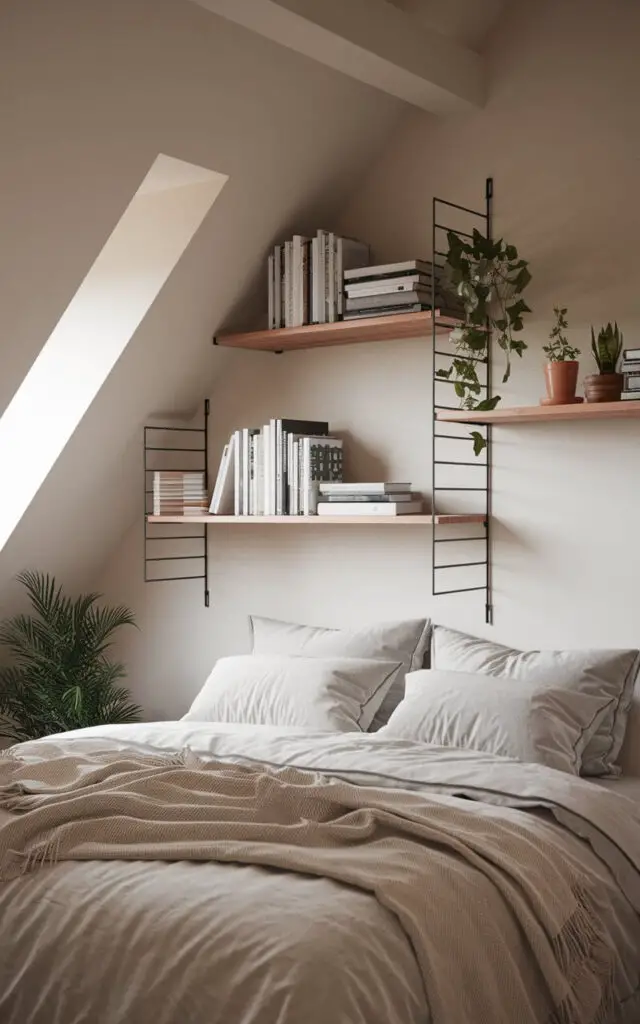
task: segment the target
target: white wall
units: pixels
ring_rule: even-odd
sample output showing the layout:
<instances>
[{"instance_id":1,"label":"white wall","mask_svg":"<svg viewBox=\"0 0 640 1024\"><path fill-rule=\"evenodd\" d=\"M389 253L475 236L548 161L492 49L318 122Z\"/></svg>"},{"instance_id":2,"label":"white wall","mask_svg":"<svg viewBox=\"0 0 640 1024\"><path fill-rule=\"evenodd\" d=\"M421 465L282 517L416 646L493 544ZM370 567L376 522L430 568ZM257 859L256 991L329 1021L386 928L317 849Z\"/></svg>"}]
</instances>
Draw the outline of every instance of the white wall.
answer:
<instances>
[{"instance_id":1,"label":"white wall","mask_svg":"<svg viewBox=\"0 0 640 1024\"><path fill-rule=\"evenodd\" d=\"M213 379L211 335L224 323L246 326L265 305L262 289L264 254L285 227L328 220L376 156L401 110L399 103L225 21L184 0L23 0L0 6L0 346L0 412L6 407L159 152L229 175L229 181L0 556L0 615L12 610L18 597L10 579L16 571L33 566L52 571L69 584L90 585L140 508L141 427L154 413L195 410Z\"/></svg>"},{"instance_id":2,"label":"white wall","mask_svg":"<svg viewBox=\"0 0 640 1024\"><path fill-rule=\"evenodd\" d=\"M249 611L334 624L429 613L438 621L521 645L639 645L638 597L640 550L633 540L640 508L640 424L615 422L503 428L495 434L494 627L485 627L481 595L431 598L429 534L420 530L236 527L210 529L211 609L203 609L200 583L142 584L141 523L130 529L100 582L110 597L132 604L142 630L123 645L135 693L153 717L181 714L218 655L247 649ZM637 244L640 222L637 186L640 151L634 103L640 89L636 44L640 31L640 8L626 0L551 0L517 6L491 43L492 87L487 109L466 119L442 122L410 112L367 179L360 182L341 219L343 228L370 239L380 259L429 254L431 195L435 193L464 203L481 204L486 174L495 176L495 230L517 244L530 261L534 279L529 295L535 313L527 326L528 354L502 393L506 402L536 403L542 392L542 349L554 303L568 304L573 337L584 350L583 372L589 372L587 325L617 318L629 343L638 343L640 321ZM262 423L264 416L326 416L351 439L348 449L354 476L408 476L425 491L430 487L430 363L428 342L412 341L276 356L212 351L204 336L184 351L200 374L205 365L211 376L214 453L233 426ZM163 307L175 336L163 344L163 358L170 358L180 331L180 314L197 307L202 325L222 300L188 281L185 271ZM269 213L269 196L261 196L252 216L269 219L262 233L285 234L296 223L294 203ZM160 410L167 395L166 381L151 380L139 413ZM289 172L284 190L298 188L303 161L292 167L272 159L271 175ZM261 171L266 133L244 153ZM137 383L143 378L143 346L128 364ZM225 287L240 295L240 283L219 264ZM227 165L229 189L238 216L242 197L233 191L233 168ZM212 259L216 250L213 235L197 256ZM120 378L129 410L134 408L135 392ZM104 393L103 418L114 406L115 392ZM341 117L348 93L330 97ZM315 179L331 188L329 168ZM282 51L279 67L294 58ZM160 315L150 321L163 334Z\"/></svg>"}]
</instances>

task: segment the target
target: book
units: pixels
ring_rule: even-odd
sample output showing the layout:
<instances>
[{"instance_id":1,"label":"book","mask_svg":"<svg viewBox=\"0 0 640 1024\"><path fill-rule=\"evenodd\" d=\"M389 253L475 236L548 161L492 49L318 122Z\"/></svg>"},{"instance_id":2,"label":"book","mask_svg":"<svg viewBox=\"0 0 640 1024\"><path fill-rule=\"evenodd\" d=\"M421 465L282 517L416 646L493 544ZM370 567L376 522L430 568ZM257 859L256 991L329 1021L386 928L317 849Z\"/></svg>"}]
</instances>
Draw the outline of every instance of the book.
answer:
<instances>
[{"instance_id":1,"label":"book","mask_svg":"<svg viewBox=\"0 0 640 1024\"><path fill-rule=\"evenodd\" d=\"M234 475L234 515L242 515L242 497L243 467L242 456L243 458L242 431L237 429L233 435Z\"/></svg>"},{"instance_id":2,"label":"book","mask_svg":"<svg viewBox=\"0 0 640 1024\"><path fill-rule=\"evenodd\" d=\"M415 289L410 292L400 292L388 294L381 294L363 297L346 298L346 311L351 312L368 309L400 307L409 304L420 304L425 307L431 307L431 292L424 289Z\"/></svg>"},{"instance_id":3,"label":"book","mask_svg":"<svg viewBox=\"0 0 640 1024\"><path fill-rule=\"evenodd\" d=\"M234 457L233 453L234 441L234 434L224 446L209 508L211 514L231 515L234 511L233 489L234 477L233 473Z\"/></svg>"},{"instance_id":4,"label":"book","mask_svg":"<svg viewBox=\"0 0 640 1024\"><path fill-rule=\"evenodd\" d=\"M313 254L313 271L314 315L313 322L322 323L326 323L325 284L325 262L326 242L327 232L321 229L318 229L315 240L315 248Z\"/></svg>"},{"instance_id":5,"label":"book","mask_svg":"<svg viewBox=\"0 0 640 1024\"><path fill-rule=\"evenodd\" d=\"M413 500L413 494L409 492L404 493L400 492L387 495L383 494L372 494L342 493L334 495L320 495L319 502L336 503L334 502L353 503L398 502L405 502Z\"/></svg>"},{"instance_id":6,"label":"book","mask_svg":"<svg viewBox=\"0 0 640 1024\"><path fill-rule=\"evenodd\" d=\"M283 281L283 268L282 261L283 257L282 246L276 245L274 248L274 271L273 275L274 287L274 327L277 329L283 327L283 305L282 301Z\"/></svg>"},{"instance_id":7,"label":"book","mask_svg":"<svg viewBox=\"0 0 640 1024\"><path fill-rule=\"evenodd\" d=\"M268 256L267 272L268 278L268 329L275 329L275 258L273 253Z\"/></svg>"},{"instance_id":8,"label":"book","mask_svg":"<svg viewBox=\"0 0 640 1024\"><path fill-rule=\"evenodd\" d=\"M204 514L207 510L208 504L205 485L205 473L201 471L154 471L152 489L152 506L154 515L176 515L183 516Z\"/></svg>"},{"instance_id":9,"label":"book","mask_svg":"<svg viewBox=\"0 0 640 1024\"><path fill-rule=\"evenodd\" d=\"M635 374L627 373L624 376L624 389L631 391L640 391L640 372Z\"/></svg>"},{"instance_id":10,"label":"book","mask_svg":"<svg viewBox=\"0 0 640 1024\"><path fill-rule=\"evenodd\" d=\"M421 288L425 290L432 290L432 277L422 274L408 274L410 275L388 278L367 280L345 285L345 290L348 298L363 296L383 294L391 294L397 292L409 292L417 288Z\"/></svg>"},{"instance_id":11,"label":"book","mask_svg":"<svg viewBox=\"0 0 640 1024\"><path fill-rule=\"evenodd\" d=\"M284 327L290 327L294 326L293 321L293 241L286 241L284 244Z\"/></svg>"},{"instance_id":12,"label":"book","mask_svg":"<svg viewBox=\"0 0 640 1024\"><path fill-rule=\"evenodd\" d=\"M242 428L241 434L242 454L242 471L241 501L240 505L241 509L241 514L246 516L252 514L250 505L251 491L252 463L251 465L252 446L251 441L253 436L258 432L257 428Z\"/></svg>"},{"instance_id":13,"label":"book","mask_svg":"<svg viewBox=\"0 0 640 1024\"><path fill-rule=\"evenodd\" d=\"M623 359L625 362L630 361L640 361L640 348L636 348L632 349L625 349L623 352Z\"/></svg>"},{"instance_id":14,"label":"book","mask_svg":"<svg viewBox=\"0 0 640 1024\"><path fill-rule=\"evenodd\" d=\"M621 397L622 400L631 400L640 401L640 395L637 390L625 391L623 390Z\"/></svg>"},{"instance_id":15,"label":"book","mask_svg":"<svg viewBox=\"0 0 640 1024\"><path fill-rule=\"evenodd\" d=\"M299 452L299 489L298 514L307 515L316 515L318 500L318 484L322 481L340 480L342 476L343 455L342 450L343 440L334 437L322 436L305 436L298 440Z\"/></svg>"},{"instance_id":16,"label":"book","mask_svg":"<svg viewBox=\"0 0 640 1024\"><path fill-rule=\"evenodd\" d=\"M391 502L367 503L337 502L333 503L323 502L317 504L317 516L335 515L354 516L368 515L373 516L394 516L416 514L422 512L422 500L413 500L408 502Z\"/></svg>"},{"instance_id":17,"label":"book","mask_svg":"<svg viewBox=\"0 0 640 1024\"><path fill-rule=\"evenodd\" d=\"M271 428L269 423L262 426L262 468L261 472L262 480L262 514L267 515L273 514L272 509L272 498L273 494L271 484Z\"/></svg>"},{"instance_id":18,"label":"book","mask_svg":"<svg viewBox=\"0 0 640 1024\"><path fill-rule=\"evenodd\" d=\"M430 306L425 306L420 303L412 303L405 306L391 306L350 311L345 312L344 317L345 320L369 318L376 317L394 315L398 315L402 313L415 313L424 311L425 309L430 310Z\"/></svg>"},{"instance_id":19,"label":"book","mask_svg":"<svg viewBox=\"0 0 640 1024\"><path fill-rule=\"evenodd\" d=\"M290 326L301 326L308 321L308 291L305 287L308 261L308 239L301 235L295 234L291 244L291 317L292 321ZM305 302L305 291L307 301Z\"/></svg>"},{"instance_id":20,"label":"book","mask_svg":"<svg viewBox=\"0 0 640 1024\"><path fill-rule=\"evenodd\" d=\"M390 494L407 492L411 490L411 484L407 482L389 482L385 481L373 482L352 482L328 481L320 484L319 490L322 495L331 494L349 493L358 494Z\"/></svg>"},{"instance_id":21,"label":"book","mask_svg":"<svg viewBox=\"0 0 640 1024\"><path fill-rule=\"evenodd\" d=\"M418 259L395 263L371 266L363 266L347 270L344 275L345 281L352 282L371 279L378 279L386 276L391 277L407 274L421 273L430 276L435 272L437 278L442 272L442 268L436 267L430 262Z\"/></svg>"},{"instance_id":22,"label":"book","mask_svg":"<svg viewBox=\"0 0 640 1024\"><path fill-rule=\"evenodd\" d=\"M630 361L623 360L620 365L620 372L624 374L625 373L640 373L640 360L636 360Z\"/></svg>"}]
</instances>

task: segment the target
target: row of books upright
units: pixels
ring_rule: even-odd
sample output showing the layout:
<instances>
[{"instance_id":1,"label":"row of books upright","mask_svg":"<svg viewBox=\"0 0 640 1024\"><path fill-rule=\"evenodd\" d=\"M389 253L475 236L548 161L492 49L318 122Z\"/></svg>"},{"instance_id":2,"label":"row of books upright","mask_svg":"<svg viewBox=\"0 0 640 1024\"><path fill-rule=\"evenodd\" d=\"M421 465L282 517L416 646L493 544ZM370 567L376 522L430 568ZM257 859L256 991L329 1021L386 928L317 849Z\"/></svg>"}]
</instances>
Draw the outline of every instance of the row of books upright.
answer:
<instances>
[{"instance_id":1,"label":"row of books upright","mask_svg":"<svg viewBox=\"0 0 640 1024\"><path fill-rule=\"evenodd\" d=\"M260 428L243 428L235 431L224 447L209 509L212 514L231 515L314 515L317 510L319 481L341 481L343 469L343 440L330 435L328 422L287 419L272 419Z\"/></svg>"},{"instance_id":2,"label":"row of books upright","mask_svg":"<svg viewBox=\"0 0 640 1024\"><path fill-rule=\"evenodd\" d=\"M620 368L620 372L624 374L624 385L622 395L622 400L640 400L640 348L624 350L623 357Z\"/></svg>"},{"instance_id":3,"label":"row of books upright","mask_svg":"<svg viewBox=\"0 0 640 1024\"><path fill-rule=\"evenodd\" d=\"M268 258L268 328L297 327L312 323L331 323L343 318L344 311L344 275L349 269L369 265L370 251L367 244L319 229L313 238L296 234L291 240L276 246Z\"/></svg>"}]
</instances>

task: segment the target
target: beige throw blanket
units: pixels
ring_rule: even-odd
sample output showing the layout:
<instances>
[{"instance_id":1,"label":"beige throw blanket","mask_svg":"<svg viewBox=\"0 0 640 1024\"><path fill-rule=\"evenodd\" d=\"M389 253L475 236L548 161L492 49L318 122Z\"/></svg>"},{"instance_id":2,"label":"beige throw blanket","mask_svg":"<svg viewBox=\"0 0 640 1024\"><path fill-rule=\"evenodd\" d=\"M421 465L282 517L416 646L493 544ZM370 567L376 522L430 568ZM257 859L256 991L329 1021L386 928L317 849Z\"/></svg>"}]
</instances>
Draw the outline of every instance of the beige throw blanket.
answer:
<instances>
[{"instance_id":1,"label":"beige throw blanket","mask_svg":"<svg viewBox=\"0 0 640 1024\"><path fill-rule=\"evenodd\" d=\"M274 771L199 760L189 752L174 757L108 751L62 756L34 763L21 761L17 750L0 761L0 807L13 813L0 828L0 880L5 880L39 865L60 860L163 860L220 861L254 864L329 878L371 892L381 904L396 914L412 945L421 971L433 1024L514 1024L608 1024L612 1017L612 955L603 942L591 900L557 830L538 821L535 835L509 818L473 813L459 802L402 791L361 787L290 768ZM526 985L518 977L498 920L482 913L487 885L499 891L506 911L517 920L539 971L540 984L535 1011Z\"/></svg>"}]
</instances>

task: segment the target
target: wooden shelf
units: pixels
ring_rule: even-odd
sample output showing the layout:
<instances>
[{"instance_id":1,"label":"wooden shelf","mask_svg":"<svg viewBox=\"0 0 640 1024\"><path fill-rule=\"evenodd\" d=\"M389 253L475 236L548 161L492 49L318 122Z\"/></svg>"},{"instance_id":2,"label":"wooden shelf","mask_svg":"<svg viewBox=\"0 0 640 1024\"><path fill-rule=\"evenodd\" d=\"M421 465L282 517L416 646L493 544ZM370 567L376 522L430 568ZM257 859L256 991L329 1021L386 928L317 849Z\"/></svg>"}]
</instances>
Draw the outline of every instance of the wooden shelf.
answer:
<instances>
[{"instance_id":1,"label":"wooden shelf","mask_svg":"<svg viewBox=\"0 0 640 1024\"><path fill-rule=\"evenodd\" d=\"M216 345L251 350L277 352L379 341L388 341L425 336L432 331L432 316L430 311L418 312L335 322L328 324L314 324L301 327L259 331L246 333L219 335L215 340ZM442 316L436 310L436 333L441 334L448 333L461 322L456 319Z\"/></svg>"},{"instance_id":2,"label":"wooden shelf","mask_svg":"<svg viewBox=\"0 0 640 1024\"><path fill-rule=\"evenodd\" d=\"M640 418L640 401L618 401L605 403L587 403L567 405L500 408L487 412L459 410L436 411L436 419L443 422L477 424L533 423L572 420L623 419Z\"/></svg>"},{"instance_id":3,"label":"wooden shelf","mask_svg":"<svg viewBox=\"0 0 640 1024\"><path fill-rule=\"evenodd\" d=\"M475 523L484 523L486 516L482 513L477 514L439 514L435 516L419 514L395 516L374 515L332 516L225 516L221 515L165 516L148 515L147 520L150 524L166 524L247 525L260 526L269 525L310 526L337 525L351 526L355 525L414 526L451 525Z\"/></svg>"}]
</instances>

